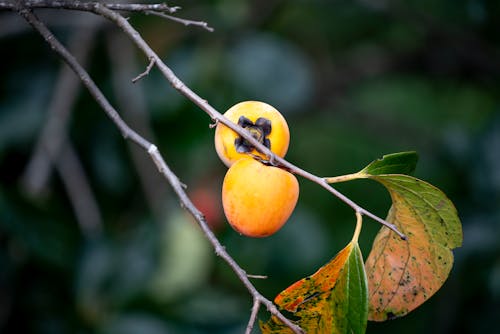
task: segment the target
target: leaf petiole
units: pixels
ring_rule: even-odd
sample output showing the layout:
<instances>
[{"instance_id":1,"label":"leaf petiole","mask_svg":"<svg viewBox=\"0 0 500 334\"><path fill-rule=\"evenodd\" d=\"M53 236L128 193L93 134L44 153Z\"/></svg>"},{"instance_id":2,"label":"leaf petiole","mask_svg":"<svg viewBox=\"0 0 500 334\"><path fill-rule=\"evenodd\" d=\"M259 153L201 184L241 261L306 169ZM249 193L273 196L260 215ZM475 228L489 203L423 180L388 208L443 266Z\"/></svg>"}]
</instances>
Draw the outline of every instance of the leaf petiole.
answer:
<instances>
[{"instance_id":1,"label":"leaf petiole","mask_svg":"<svg viewBox=\"0 0 500 334\"><path fill-rule=\"evenodd\" d=\"M359 172L355 173L354 173L343 175L332 177L325 177L324 180L328 183L330 184L334 183L338 183L350 181L355 179L364 178L366 177L363 173Z\"/></svg>"},{"instance_id":2,"label":"leaf petiole","mask_svg":"<svg viewBox=\"0 0 500 334\"><path fill-rule=\"evenodd\" d=\"M355 212L356 216L356 225L352 240L351 239L351 243L356 244L358 243L358 239L361 231L362 225L362 214L358 211Z\"/></svg>"}]
</instances>

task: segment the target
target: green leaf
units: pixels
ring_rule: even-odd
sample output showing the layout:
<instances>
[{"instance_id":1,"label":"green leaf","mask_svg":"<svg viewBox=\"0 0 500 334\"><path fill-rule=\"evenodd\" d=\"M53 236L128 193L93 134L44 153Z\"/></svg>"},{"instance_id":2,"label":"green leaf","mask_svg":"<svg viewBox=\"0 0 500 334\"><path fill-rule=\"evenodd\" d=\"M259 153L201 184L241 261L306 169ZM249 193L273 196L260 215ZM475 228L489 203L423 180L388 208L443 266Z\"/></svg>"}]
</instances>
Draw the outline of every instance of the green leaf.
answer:
<instances>
[{"instance_id":1,"label":"green leaf","mask_svg":"<svg viewBox=\"0 0 500 334\"><path fill-rule=\"evenodd\" d=\"M386 220L396 225L399 230L407 236L407 241L403 240L383 226L375 239L365 265L368 278L369 294L369 320L381 321L405 315L420 305L433 295L442 285L450 273L453 263L452 249L462 244L462 228L454 205L439 189L419 179L406 175L365 175L384 185L390 193L393 203Z\"/></svg>"},{"instance_id":2,"label":"green leaf","mask_svg":"<svg viewBox=\"0 0 500 334\"><path fill-rule=\"evenodd\" d=\"M384 155L383 157L374 161L367 166L358 173L362 174L376 175L387 174L405 174L410 175L414 173L418 159L418 154L414 151L410 151L406 152L402 152Z\"/></svg>"},{"instance_id":3,"label":"green leaf","mask_svg":"<svg viewBox=\"0 0 500 334\"><path fill-rule=\"evenodd\" d=\"M417 153L413 151L409 151L407 152L403 152L388 154L379 159L373 161L363 169L356 173L331 177L326 177L325 180L328 183L334 183L343 182L363 178L369 178L376 175L395 174L404 174L411 175L415 170L418 159Z\"/></svg>"},{"instance_id":4,"label":"green leaf","mask_svg":"<svg viewBox=\"0 0 500 334\"><path fill-rule=\"evenodd\" d=\"M312 275L295 283L281 293L276 297L275 302L280 308L293 313L299 320L295 323L308 333L336 333L340 334L347 333L361 334L365 333L368 314L367 285L362 256L357 241L353 241L337 254L335 258ZM261 323L261 329L263 333L291 333L290 329L273 316L267 323Z\"/></svg>"}]
</instances>

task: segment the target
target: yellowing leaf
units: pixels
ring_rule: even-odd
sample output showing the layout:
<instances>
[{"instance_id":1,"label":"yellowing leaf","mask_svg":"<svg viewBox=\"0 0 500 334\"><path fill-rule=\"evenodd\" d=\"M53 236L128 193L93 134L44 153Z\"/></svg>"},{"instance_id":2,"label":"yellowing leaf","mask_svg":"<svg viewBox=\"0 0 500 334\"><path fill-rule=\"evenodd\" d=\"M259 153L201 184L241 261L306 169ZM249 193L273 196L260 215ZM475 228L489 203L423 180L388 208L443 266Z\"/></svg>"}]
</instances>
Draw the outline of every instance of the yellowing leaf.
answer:
<instances>
[{"instance_id":1,"label":"yellowing leaf","mask_svg":"<svg viewBox=\"0 0 500 334\"><path fill-rule=\"evenodd\" d=\"M431 297L442 285L447 278L453 265L452 249L461 245L462 239L462 227L453 203L437 188L425 182L405 174L411 174L416 166L417 156L415 152L402 152L384 156L380 159L374 161L357 173L325 178L326 182L332 183L364 178L370 178L383 184L389 190L393 204L386 221L394 224L409 239L405 241L385 227L381 229L375 240L365 265L369 288L369 320L381 321L405 315Z\"/></svg>"},{"instance_id":2,"label":"yellowing leaf","mask_svg":"<svg viewBox=\"0 0 500 334\"><path fill-rule=\"evenodd\" d=\"M296 322L307 334L318 333L353 333L357 334L365 332L368 311L366 278L361 253L357 242L353 241L346 246L333 260L321 268L314 274L295 283L275 297L275 303L282 309L291 312L300 319ZM263 333L291 333L290 329L281 323L274 315L267 323L261 323L261 329Z\"/></svg>"},{"instance_id":3,"label":"yellowing leaf","mask_svg":"<svg viewBox=\"0 0 500 334\"><path fill-rule=\"evenodd\" d=\"M462 229L456 210L451 201L437 188L423 181L407 175L365 175L363 176L376 180L385 186L390 193L393 203L386 220L396 225L399 230L407 236L408 240L403 240L384 227L379 231L365 265L369 288L369 320L381 321L405 315L420 305L434 294L442 285L447 278L453 265L452 249L461 245L462 239Z\"/></svg>"}]
</instances>

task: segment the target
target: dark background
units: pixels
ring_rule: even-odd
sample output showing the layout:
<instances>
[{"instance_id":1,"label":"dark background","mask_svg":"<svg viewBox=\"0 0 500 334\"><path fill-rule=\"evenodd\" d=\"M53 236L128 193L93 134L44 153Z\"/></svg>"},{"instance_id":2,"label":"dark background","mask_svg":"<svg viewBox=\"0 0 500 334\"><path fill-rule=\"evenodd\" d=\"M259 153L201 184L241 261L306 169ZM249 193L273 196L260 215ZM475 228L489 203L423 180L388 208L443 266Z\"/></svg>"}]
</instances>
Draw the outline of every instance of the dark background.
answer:
<instances>
[{"instance_id":1,"label":"dark background","mask_svg":"<svg viewBox=\"0 0 500 334\"><path fill-rule=\"evenodd\" d=\"M455 252L455 264L447 282L428 302L403 318L383 323L369 323L367 333L492 333L499 328L500 303L500 2L492 0L439 1L232 1L182 1L179 16L208 22L215 32L139 14L130 15L130 20L150 45L187 85L221 112L242 100L260 100L271 104L285 114L292 134L287 160L321 177L355 172L383 154L415 149L421 157L415 175L441 188L455 204L463 223L464 245ZM211 248L145 154L125 141L85 89L76 92L72 100L67 81L61 84L61 62L42 39L16 13L0 12L0 333L243 333L253 301L241 283ZM145 70L148 61L115 26L91 14L38 9L37 13L63 42L77 49L79 59L87 55L86 67L103 92L134 129L156 143L171 168L187 186L187 190L206 215L225 248L248 273L268 276L267 280L254 280L256 287L270 299L293 282L314 272L349 242L355 223L352 210L315 184L302 179L299 203L291 219L279 233L266 239L250 239L238 235L226 223L220 208L220 187L226 169L215 154L210 118L191 102L176 92L156 69L134 85L129 80ZM391 202L383 187L369 181L354 181L336 187L363 206L384 217ZM47 137L68 139L49 165L46 154L41 154L41 165L50 166L48 175L32 158L51 113L56 113L56 130L46 129ZM366 218L360 241L365 257L380 225ZM270 314L262 310L259 319L266 320Z\"/></svg>"}]
</instances>

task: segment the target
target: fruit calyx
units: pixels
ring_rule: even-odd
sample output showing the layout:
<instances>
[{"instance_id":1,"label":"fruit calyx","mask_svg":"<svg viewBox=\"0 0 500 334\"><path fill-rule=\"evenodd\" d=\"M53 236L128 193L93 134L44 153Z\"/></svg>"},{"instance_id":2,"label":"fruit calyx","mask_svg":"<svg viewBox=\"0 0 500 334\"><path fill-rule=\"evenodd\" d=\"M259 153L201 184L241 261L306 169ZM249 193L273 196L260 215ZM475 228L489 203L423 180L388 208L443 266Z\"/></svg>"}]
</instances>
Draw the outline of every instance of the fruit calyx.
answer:
<instances>
[{"instance_id":1,"label":"fruit calyx","mask_svg":"<svg viewBox=\"0 0 500 334\"><path fill-rule=\"evenodd\" d=\"M271 143L268 137L272 130L271 121L266 118L260 117L254 122L244 116L240 116L238 121L238 125L248 130L253 137L262 144L269 149L271 149ZM255 148L246 140L240 136L234 140L235 147L238 153L248 153L252 152Z\"/></svg>"}]
</instances>

